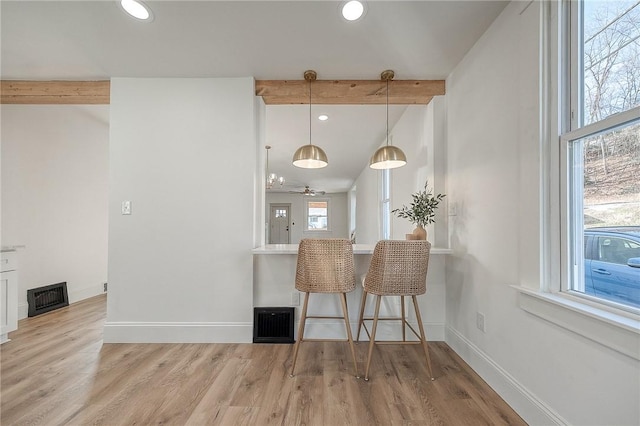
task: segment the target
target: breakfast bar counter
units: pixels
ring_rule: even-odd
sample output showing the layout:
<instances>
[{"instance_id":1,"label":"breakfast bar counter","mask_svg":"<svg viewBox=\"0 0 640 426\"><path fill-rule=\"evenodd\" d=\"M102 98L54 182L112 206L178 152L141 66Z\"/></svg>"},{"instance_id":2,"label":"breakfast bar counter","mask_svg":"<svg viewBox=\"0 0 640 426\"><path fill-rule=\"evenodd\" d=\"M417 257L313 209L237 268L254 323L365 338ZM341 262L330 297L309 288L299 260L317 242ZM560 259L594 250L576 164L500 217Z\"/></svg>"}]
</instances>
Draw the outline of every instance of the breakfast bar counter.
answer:
<instances>
[{"instance_id":1,"label":"breakfast bar counter","mask_svg":"<svg viewBox=\"0 0 640 426\"><path fill-rule=\"evenodd\" d=\"M298 248L298 244L269 244L251 250L254 255L268 255L291 254L297 254ZM372 254L375 247L375 245L367 244L353 244L353 255ZM436 248L432 247L430 255L451 254L452 250L445 248Z\"/></svg>"},{"instance_id":2,"label":"breakfast bar counter","mask_svg":"<svg viewBox=\"0 0 640 426\"><path fill-rule=\"evenodd\" d=\"M297 259L298 244L271 244L252 249L254 261L253 303L254 307L278 307L293 306L300 308L304 296L294 288ZM444 340L445 300L445 255L452 253L452 249L438 248L431 248L427 281L427 294L418 298L428 339L433 340ZM357 281L355 290L347 295L348 309L353 331L356 327L361 294L361 278L368 270L375 244L353 244L355 271ZM340 326L339 322L324 321L307 326L308 337L327 337L340 338L344 337L344 325ZM341 313L339 298L331 294L319 294L310 301L310 313L317 310L332 315ZM399 297L397 302L385 303L381 308L381 314L399 314L400 305ZM399 324L393 330L389 329L390 324L380 324L382 336L397 339L396 333L400 331ZM296 309L296 321L299 316L299 309ZM412 317L412 309L407 312Z\"/></svg>"}]
</instances>

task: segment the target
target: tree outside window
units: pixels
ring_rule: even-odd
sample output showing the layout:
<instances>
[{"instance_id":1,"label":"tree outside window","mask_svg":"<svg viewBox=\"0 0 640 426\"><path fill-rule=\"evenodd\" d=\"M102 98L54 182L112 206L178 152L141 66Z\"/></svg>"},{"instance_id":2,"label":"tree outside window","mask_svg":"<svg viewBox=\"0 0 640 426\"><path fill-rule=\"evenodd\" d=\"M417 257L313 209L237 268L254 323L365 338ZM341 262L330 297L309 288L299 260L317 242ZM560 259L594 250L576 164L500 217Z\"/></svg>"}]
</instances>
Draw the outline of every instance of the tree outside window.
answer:
<instances>
[{"instance_id":1,"label":"tree outside window","mask_svg":"<svg viewBox=\"0 0 640 426\"><path fill-rule=\"evenodd\" d=\"M640 235L640 95L640 2L636 0L606 1L585 1L573 3L578 25L573 27L570 35L576 59L571 65L573 99L578 102L571 105L572 129L562 137L567 153L567 184L568 204L565 214L570 235L567 243L569 282L562 289L632 307L640 305L640 267L635 266L635 257L623 261L598 263L596 268L590 263L602 248L611 249L613 245L596 246L596 241L618 242L613 231L625 236ZM624 274L625 286L633 287L626 299L601 296L619 284L611 277ZM592 283L597 281L601 283L600 290Z\"/></svg>"}]
</instances>

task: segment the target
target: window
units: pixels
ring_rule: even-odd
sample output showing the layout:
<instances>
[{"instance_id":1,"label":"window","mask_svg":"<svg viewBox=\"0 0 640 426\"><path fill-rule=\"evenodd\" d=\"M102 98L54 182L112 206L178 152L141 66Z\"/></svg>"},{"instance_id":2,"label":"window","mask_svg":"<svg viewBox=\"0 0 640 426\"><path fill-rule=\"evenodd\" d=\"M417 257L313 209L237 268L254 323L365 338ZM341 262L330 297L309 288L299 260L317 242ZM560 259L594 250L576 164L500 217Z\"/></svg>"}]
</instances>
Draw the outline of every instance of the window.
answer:
<instances>
[{"instance_id":1,"label":"window","mask_svg":"<svg viewBox=\"0 0 640 426\"><path fill-rule=\"evenodd\" d=\"M329 231L329 200L314 200L305 200L306 209L305 207L306 224L305 231Z\"/></svg>"},{"instance_id":2,"label":"window","mask_svg":"<svg viewBox=\"0 0 640 426\"><path fill-rule=\"evenodd\" d=\"M381 239L391 239L391 217L390 184L390 169L383 169L381 175L382 175L381 196Z\"/></svg>"},{"instance_id":3,"label":"window","mask_svg":"<svg viewBox=\"0 0 640 426\"><path fill-rule=\"evenodd\" d=\"M640 306L640 178L640 42L640 3L635 0L584 1L569 2L571 18L569 37L571 53L567 65L570 101L566 103L570 109L565 127L568 131L561 138L563 161L564 190L563 217L568 231L563 237L562 248L566 269L561 290L604 304L638 313Z\"/></svg>"}]
</instances>

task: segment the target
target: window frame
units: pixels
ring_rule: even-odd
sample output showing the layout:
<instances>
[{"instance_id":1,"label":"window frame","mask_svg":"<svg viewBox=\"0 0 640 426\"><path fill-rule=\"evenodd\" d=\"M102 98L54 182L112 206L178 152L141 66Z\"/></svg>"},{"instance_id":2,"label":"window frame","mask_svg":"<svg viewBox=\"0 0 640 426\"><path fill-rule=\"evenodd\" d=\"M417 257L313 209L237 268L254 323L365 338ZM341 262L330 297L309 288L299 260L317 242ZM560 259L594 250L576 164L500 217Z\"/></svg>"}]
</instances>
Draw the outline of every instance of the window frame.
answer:
<instances>
[{"instance_id":1,"label":"window frame","mask_svg":"<svg viewBox=\"0 0 640 426\"><path fill-rule=\"evenodd\" d=\"M540 135L541 227L540 246L541 252L540 281L537 286L517 285L511 286L519 292L518 306L525 311L636 360L640 360L640 315L614 308L585 296L579 297L564 290L568 281L568 257L566 251L569 236L568 221L568 157L566 147L569 141L583 138L598 129L605 131L618 123L630 121L633 114L639 114L640 107L610 117L605 121L578 128L579 119L577 106L578 98L575 88L571 91L571 84L577 84L577 71L569 66L577 59L577 50L571 43L571 31L577 27L576 2L568 0L556 2L541 2L540 7L541 29L540 40Z\"/></svg>"},{"instance_id":2,"label":"window frame","mask_svg":"<svg viewBox=\"0 0 640 426\"><path fill-rule=\"evenodd\" d=\"M382 169L381 174L380 208L380 219L381 223L380 230L380 239L385 240L391 239L391 169Z\"/></svg>"},{"instance_id":3,"label":"window frame","mask_svg":"<svg viewBox=\"0 0 640 426\"><path fill-rule=\"evenodd\" d=\"M560 284L556 291L578 297L583 297L590 303L601 303L604 308L619 310L619 306L613 306L605 300L593 298L572 289L584 287L584 279L577 286L572 281L573 276L584 277L584 235L583 200L580 196L583 192L584 171L583 156L578 153L579 146L574 143L615 129L633 124L640 115L640 106L623 112L611 115L599 121L584 125L584 77L583 48L584 41L582 23L583 14L582 1L563 1L560 11L559 29L560 51L564 60L559 62L560 82L560 98L558 115L560 122L559 130L560 158L560 229L564 230L560 235ZM630 312L636 315L640 312L631 307Z\"/></svg>"},{"instance_id":4,"label":"window frame","mask_svg":"<svg viewBox=\"0 0 640 426\"><path fill-rule=\"evenodd\" d=\"M561 168L561 179L560 183L562 198L560 215L561 225L566 231L561 233L561 260L560 264L561 270L560 292L580 298L583 298L590 303L596 303L606 310L612 310L617 313L625 315L630 313L636 317L640 312L633 307L622 308L616 304L610 303L603 299L588 296L572 290L572 276L584 276L584 262L579 261L585 257L582 252L584 248L583 233L580 231L583 227L582 213L578 214L576 204L582 205L581 200L572 200L570 187L577 184L572 181L572 168L578 160L571 157L571 144L582 139L604 133L613 129L630 125L640 121L640 107L636 107L626 111L612 115L600 121L570 131L560 136Z\"/></svg>"},{"instance_id":5,"label":"window frame","mask_svg":"<svg viewBox=\"0 0 640 426\"><path fill-rule=\"evenodd\" d=\"M308 234L318 233L320 234L324 233L331 232L331 202L330 198L326 197L309 197L304 199L303 203L304 205L304 228L303 233ZM313 202L327 202L327 225L326 229L309 228L309 203Z\"/></svg>"}]
</instances>

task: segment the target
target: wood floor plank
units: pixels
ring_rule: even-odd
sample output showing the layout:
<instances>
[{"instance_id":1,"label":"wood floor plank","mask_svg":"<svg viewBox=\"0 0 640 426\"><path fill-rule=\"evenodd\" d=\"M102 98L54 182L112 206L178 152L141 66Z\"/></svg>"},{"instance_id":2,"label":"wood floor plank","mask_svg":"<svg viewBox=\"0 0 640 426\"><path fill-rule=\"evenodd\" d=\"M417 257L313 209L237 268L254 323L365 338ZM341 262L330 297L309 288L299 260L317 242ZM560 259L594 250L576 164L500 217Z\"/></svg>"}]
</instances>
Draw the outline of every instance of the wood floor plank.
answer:
<instances>
[{"instance_id":1,"label":"wood floor plank","mask_svg":"<svg viewBox=\"0 0 640 426\"><path fill-rule=\"evenodd\" d=\"M524 425L522 419L467 365L444 342L430 342L429 347L436 380L432 382L428 375L422 350L419 346L382 345L374 349L369 382L354 377L350 351L346 342L306 342L301 345L295 376L289 377L293 345L257 344L103 344L102 329L106 316L106 296L98 296L40 316L19 321L19 330L10 334L11 341L0 346L0 425L152 425L327 425L472 425L495 424ZM356 346L359 372L363 375L368 345L364 342Z\"/></svg>"},{"instance_id":2,"label":"wood floor plank","mask_svg":"<svg viewBox=\"0 0 640 426\"><path fill-rule=\"evenodd\" d=\"M323 406L324 392L323 376L318 375L306 375L292 378L295 382L292 392L289 397L290 401L283 425L298 425L321 426L326 424L324 415L325 411Z\"/></svg>"},{"instance_id":3,"label":"wood floor plank","mask_svg":"<svg viewBox=\"0 0 640 426\"><path fill-rule=\"evenodd\" d=\"M221 370L216 376L210 387L206 391L203 397L190 415L186 422L187 425L219 424L223 420L224 414L240 383L236 378L244 376L252 360L233 357L220 363Z\"/></svg>"}]
</instances>

